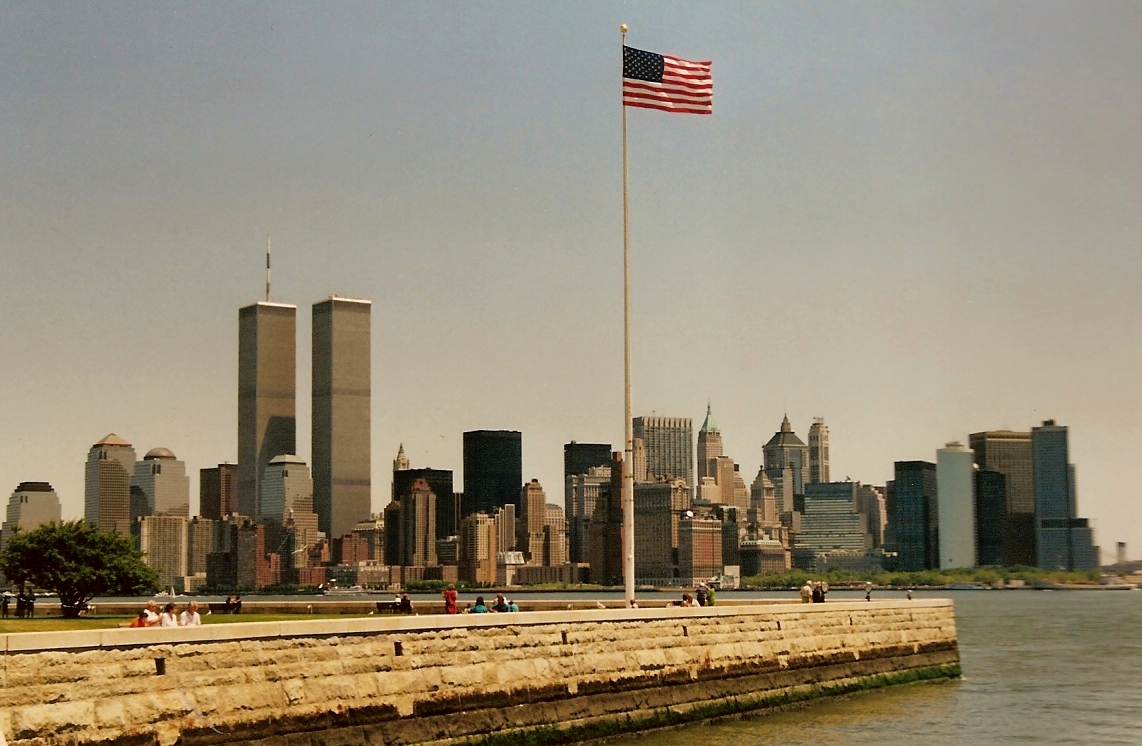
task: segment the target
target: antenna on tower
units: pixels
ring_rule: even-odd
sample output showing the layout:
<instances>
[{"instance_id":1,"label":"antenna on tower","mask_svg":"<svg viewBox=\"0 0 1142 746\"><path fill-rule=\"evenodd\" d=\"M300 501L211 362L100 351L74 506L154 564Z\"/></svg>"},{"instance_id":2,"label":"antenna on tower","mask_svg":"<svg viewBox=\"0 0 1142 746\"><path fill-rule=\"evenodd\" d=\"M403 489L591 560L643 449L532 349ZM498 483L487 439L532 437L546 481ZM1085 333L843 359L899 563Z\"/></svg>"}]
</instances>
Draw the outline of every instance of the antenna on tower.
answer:
<instances>
[{"instance_id":1,"label":"antenna on tower","mask_svg":"<svg viewBox=\"0 0 1142 746\"><path fill-rule=\"evenodd\" d=\"M265 298L266 303L270 301L271 271L271 237L269 233L267 235L266 262L266 275Z\"/></svg>"}]
</instances>

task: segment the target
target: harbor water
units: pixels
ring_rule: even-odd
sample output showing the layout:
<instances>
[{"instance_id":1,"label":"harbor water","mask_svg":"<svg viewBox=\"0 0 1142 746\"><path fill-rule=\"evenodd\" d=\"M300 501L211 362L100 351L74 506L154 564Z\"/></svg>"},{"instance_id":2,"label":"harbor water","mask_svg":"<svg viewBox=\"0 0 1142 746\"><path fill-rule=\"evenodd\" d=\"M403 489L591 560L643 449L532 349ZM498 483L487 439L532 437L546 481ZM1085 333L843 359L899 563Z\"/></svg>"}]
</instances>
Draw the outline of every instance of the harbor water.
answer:
<instances>
[{"instance_id":1,"label":"harbor water","mask_svg":"<svg viewBox=\"0 0 1142 746\"><path fill-rule=\"evenodd\" d=\"M915 746L931 744L986 746L993 744L1142 744L1142 591L952 591L939 594L954 598L963 675L959 681L899 687L817 702L796 709L620 739L612 743L645 746L818 746L829 744L852 746ZM837 598L857 595L836 593Z\"/></svg>"}]
</instances>

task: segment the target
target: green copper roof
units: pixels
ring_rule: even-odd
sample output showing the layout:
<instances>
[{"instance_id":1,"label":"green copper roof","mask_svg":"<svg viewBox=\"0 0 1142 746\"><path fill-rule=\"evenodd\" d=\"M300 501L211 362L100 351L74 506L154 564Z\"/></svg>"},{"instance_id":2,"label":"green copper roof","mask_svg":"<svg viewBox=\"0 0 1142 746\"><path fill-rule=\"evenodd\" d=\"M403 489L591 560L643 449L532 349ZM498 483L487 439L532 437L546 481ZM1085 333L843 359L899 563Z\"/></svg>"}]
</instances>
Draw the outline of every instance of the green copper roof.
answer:
<instances>
[{"instance_id":1,"label":"green copper roof","mask_svg":"<svg viewBox=\"0 0 1142 746\"><path fill-rule=\"evenodd\" d=\"M701 429L702 432L717 432L718 430L716 423L712 420L711 406L708 401L707 411L705 419Z\"/></svg>"}]
</instances>

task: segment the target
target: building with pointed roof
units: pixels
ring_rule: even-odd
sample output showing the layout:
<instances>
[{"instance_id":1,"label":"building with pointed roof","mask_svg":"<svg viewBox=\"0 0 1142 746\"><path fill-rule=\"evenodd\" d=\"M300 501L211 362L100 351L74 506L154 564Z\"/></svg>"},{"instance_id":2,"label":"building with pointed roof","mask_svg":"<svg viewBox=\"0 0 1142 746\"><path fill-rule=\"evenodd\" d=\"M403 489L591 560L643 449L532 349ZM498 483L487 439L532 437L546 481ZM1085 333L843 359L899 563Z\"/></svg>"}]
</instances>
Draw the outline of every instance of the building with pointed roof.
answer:
<instances>
[{"instance_id":1,"label":"building with pointed roof","mask_svg":"<svg viewBox=\"0 0 1142 746\"><path fill-rule=\"evenodd\" d=\"M711 406L708 401L706 416L697 436L697 477L700 481L704 477L717 477L717 468L716 461L718 457L724 455L724 451L721 433L713 419Z\"/></svg>"},{"instance_id":2,"label":"building with pointed roof","mask_svg":"<svg viewBox=\"0 0 1142 746\"><path fill-rule=\"evenodd\" d=\"M399 446L398 453L393 462L393 472L411 469L410 462L405 453L402 442Z\"/></svg>"},{"instance_id":3,"label":"building with pointed roof","mask_svg":"<svg viewBox=\"0 0 1142 746\"><path fill-rule=\"evenodd\" d=\"M780 513L787 513L795 510L795 498L804 496L804 487L808 480L809 473L808 464L809 458L808 447L793 431L787 413L783 418L780 428L763 448L764 467L766 475L774 485L777 506Z\"/></svg>"}]
</instances>

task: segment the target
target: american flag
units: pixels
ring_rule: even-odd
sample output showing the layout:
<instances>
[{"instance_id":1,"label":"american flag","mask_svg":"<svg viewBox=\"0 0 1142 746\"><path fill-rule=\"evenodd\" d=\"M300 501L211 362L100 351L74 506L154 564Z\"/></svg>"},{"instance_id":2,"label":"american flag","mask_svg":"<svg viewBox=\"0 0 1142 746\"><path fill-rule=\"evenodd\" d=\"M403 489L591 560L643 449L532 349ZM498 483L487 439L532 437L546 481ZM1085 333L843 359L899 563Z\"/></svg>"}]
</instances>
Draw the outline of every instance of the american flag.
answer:
<instances>
[{"instance_id":1,"label":"american flag","mask_svg":"<svg viewBox=\"0 0 1142 746\"><path fill-rule=\"evenodd\" d=\"M676 113L712 114L712 86L711 61L692 61L623 46L623 104L627 106L647 108Z\"/></svg>"}]
</instances>

